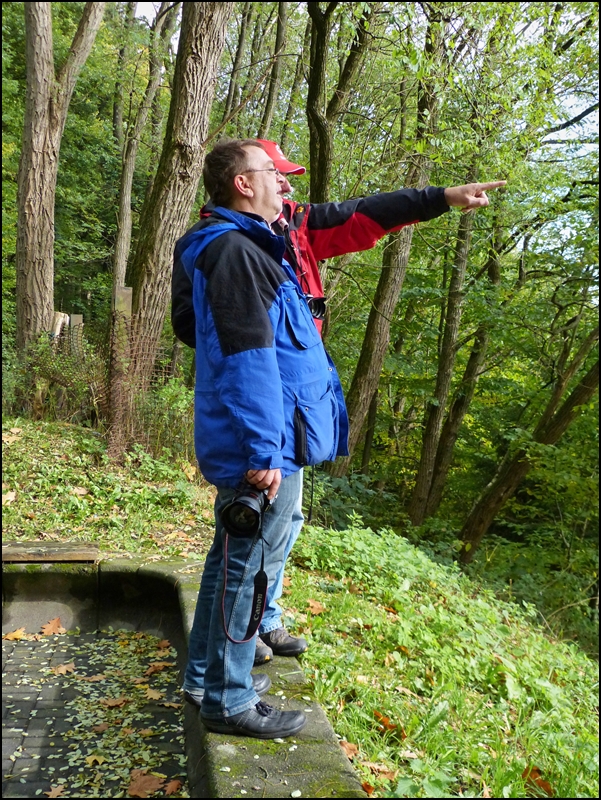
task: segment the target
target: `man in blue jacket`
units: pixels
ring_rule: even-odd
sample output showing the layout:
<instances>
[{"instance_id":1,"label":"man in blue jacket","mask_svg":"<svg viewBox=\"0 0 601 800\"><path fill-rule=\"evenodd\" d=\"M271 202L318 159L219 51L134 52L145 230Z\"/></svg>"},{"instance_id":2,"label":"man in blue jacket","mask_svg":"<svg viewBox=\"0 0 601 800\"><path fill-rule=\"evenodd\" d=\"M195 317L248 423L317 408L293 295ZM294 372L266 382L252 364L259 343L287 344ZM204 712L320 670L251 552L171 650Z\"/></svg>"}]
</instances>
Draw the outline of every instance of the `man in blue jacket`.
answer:
<instances>
[{"instance_id":1,"label":"man in blue jacket","mask_svg":"<svg viewBox=\"0 0 601 800\"><path fill-rule=\"evenodd\" d=\"M293 268L286 262L284 238L274 234L268 223L281 213L283 179L267 152L253 140L220 142L206 158L203 179L215 205L214 212L176 243L176 255L192 284L196 346L195 448L203 476L217 487L215 540L206 559L189 646L190 655L184 682L185 698L200 706L203 723L213 731L268 739L296 734L307 722L303 712L280 712L259 699L271 683L266 675L250 676L255 654L254 636L250 635L255 575L263 564L269 583L273 583L282 566L291 529L302 515L300 507L301 468L347 453L347 417L338 376L324 348ZM243 477L273 503L265 514L262 534L251 538L225 536L220 513L232 500Z\"/></svg>"}]
</instances>

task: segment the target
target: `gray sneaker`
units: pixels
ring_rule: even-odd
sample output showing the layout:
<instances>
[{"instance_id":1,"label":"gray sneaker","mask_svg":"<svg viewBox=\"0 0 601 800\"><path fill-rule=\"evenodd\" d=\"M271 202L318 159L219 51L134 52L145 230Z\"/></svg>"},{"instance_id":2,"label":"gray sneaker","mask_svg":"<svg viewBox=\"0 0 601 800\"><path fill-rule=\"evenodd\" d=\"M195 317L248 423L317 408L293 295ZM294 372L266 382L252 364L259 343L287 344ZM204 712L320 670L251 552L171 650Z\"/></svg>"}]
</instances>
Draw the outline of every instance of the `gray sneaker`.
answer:
<instances>
[{"instance_id":1,"label":"gray sneaker","mask_svg":"<svg viewBox=\"0 0 601 800\"><path fill-rule=\"evenodd\" d=\"M301 637L292 637L285 628L282 627L260 635L260 639L272 650L273 654L281 656L296 656L306 651L308 647L307 641Z\"/></svg>"},{"instance_id":2,"label":"gray sneaker","mask_svg":"<svg viewBox=\"0 0 601 800\"><path fill-rule=\"evenodd\" d=\"M282 738L296 734L305 726L307 719L304 713L300 711L280 711L261 701L252 708L239 714L217 720L203 717L202 711L200 715L201 720L207 729L214 732L232 735L239 735L262 739Z\"/></svg>"}]
</instances>

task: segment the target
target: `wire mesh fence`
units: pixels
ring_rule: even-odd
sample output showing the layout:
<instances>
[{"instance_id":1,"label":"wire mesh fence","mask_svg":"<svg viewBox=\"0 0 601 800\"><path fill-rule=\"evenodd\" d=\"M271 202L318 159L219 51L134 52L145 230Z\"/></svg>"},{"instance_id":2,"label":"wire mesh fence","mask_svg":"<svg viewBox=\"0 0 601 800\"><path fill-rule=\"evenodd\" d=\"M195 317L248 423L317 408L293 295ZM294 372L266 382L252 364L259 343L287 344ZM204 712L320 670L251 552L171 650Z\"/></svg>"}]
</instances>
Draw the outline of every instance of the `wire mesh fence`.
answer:
<instances>
[{"instance_id":1,"label":"wire mesh fence","mask_svg":"<svg viewBox=\"0 0 601 800\"><path fill-rule=\"evenodd\" d=\"M182 361L182 344L167 347L138 334L135 315L114 313L110 326L92 331L82 324L64 325L54 334L45 334L29 347L6 388L6 396L3 387L3 410L13 413L24 413L38 419L60 420L97 427L107 438L109 456L118 460L134 445L140 445L154 456L168 454L193 462L193 391L185 385Z\"/></svg>"}]
</instances>

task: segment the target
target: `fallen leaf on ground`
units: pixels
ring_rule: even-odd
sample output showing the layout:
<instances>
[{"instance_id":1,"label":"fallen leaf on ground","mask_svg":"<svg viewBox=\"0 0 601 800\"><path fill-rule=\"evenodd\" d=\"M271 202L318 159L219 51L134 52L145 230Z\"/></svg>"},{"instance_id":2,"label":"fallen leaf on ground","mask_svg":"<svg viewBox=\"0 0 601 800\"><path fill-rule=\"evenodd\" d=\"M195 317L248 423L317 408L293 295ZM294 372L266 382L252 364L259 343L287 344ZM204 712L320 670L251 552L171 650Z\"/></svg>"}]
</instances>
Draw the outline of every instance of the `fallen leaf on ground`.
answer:
<instances>
[{"instance_id":1,"label":"fallen leaf on ground","mask_svg":"<svg viewBox=\"0 0 601 800\"><path fill-rule=\"evenodd\" d=\"M160 658L169 656L170 655L170 651L169 646L165 648L160 650L156 653L156 656Z\"/></svg>"},{"instance_id":2,"label":"fallen leaf on ground","mask_svg":"<svg viewBox=\"0 0 601 800\"><path fill-rule=\"evenodd\" d=\"M363 789L369 797L370 796L371 796L375 790L374 787L367 782L364 782L361 784Z\"/></svg>"},{"instance_id":3,"label":"fallen leaf on ground","mask_svg":"<svg viewBox=\"0 0 601 800\"><path fill-rule=\"evenodd\" d=\"M96 674L98 675L90 676L84 676L78 675L77 677L81 680L87 681L90 682L96 682L101 681L106 679L106 676L103 674Z\"/></svg>"},{"instance_id":4,"label":"fallen leaf on ground","mask_svg":"<svg viewBox=\"0 0 601 800\"><path fill-rule=\"evenodd\" d=\"M399 770L391 771L387 765L378 763L368 762L361 762L362 766L367 767L375 775L377 775L391 781L396 779L398 776Z\"/></svg>"},{"instance_id":5,"label":"fallen leaf on ground","mask_svg":"<svg viewBox=\"0 0 601 800\"><path fill-rule=\"evenodd\" d=\"M379 724L379 729L384 732L387 731L391 731L396 729L398 725L391 723L389 718L375 709L373 713L375 718Z\"/></svg>"},{"instance_id":6,"label":"fallen leaf on ground","mask_svg":"<svg viewBox=\"0 0 601 800\"><path fill-rule=\"evenodd\" d=\"M89 490L84 487L72 487L70 491L70 493L75 495L78 496L84 496L88 494L89 494Z\"/></svg>"},{"instance_id":7,"label":"fallen leaf on ground","mask_svg":"<svg viewBox=\"0 0 601 800\"><path fill-rule=\"evenodd\" d=\"M492 796L490 792L491 791L489 787L485 784L483 786L482 797L485 798L491 798Z\"/></svg>"},{"instance_id":8,"label":"fallen leaf on ground","mask_svg":"<svg viewBox=\"0 0 601 800\"><path fill-rule=\"evenodd\" d=\"M41 627L41 633L45 635L63 634L66 633L66 629L62 626L60 620L60 616L51 620L47 623Z\"/></svg>"},{"instance_id":9,"label":"fallen leaf on ground","mask_svg":"<svg viewBox=\"0 0 601 800\"><path fill-rule=\"evenodd\" d=\"M339 743L342 748L349 759L351 760L358 754L359 750L356 745L345 740L340 740Z\"/></svg>"},{"instance_id":10,"label":"fallen leaf on ground","mask_svg":"<svg viewBox=\"0 0 601 800\"><path fill-rule=\"evenodd\" d=\"M110 727L108 723L104 722L97 725L92 728L93 733L94 732L101 733L108 729Z\"/></svg>"},{"instance_id":11,"label":"fallen leaf on ground","mask_svg":"<svg viewBox=\"0 0 601 800\"><path fill-rule=\"evenodd\" d=\"M44 792L44 794L51 798L59 797L62 795L66 785L60 785L58 786L52 786L50 792Z\"/></svg>"},{"instance_id":12,"label":"fallen leaf on ground","mask_svg":"<svg viewBox=\"0 0 601 800\"><path fill-rule=\"evenodd\" d=\"M70 662L68 663L60 664L53 668L52 667L52 672L57 675L64 674L68 672L73 672L75 668L74 662Z\"/></svg>"},{"instance_id":13,"label":"fallen leaf on ground","mask_svg":"<svg viewBox=\"0 0 601 800\"><path fill-rule=\"evenodd\" d=\"M287 587L291 585L292 581L291 580L288 576L285 576L283 579L283 586Z\"/></svg>"},{"instance_id":14,"label":"fallen leaf on ground","mask_svg":"<svg viewBox=\"0 0 601 800\"><path fill-rule=\"evenodd\" d=\"M9 491L11 492L3 493L2 496L2 505L6 505L11 503L12 502L16 499L16 492L14 491Z\"/></svg>"},{"instance_id":15,"label":"fallen leaf on ground","mask_svg":"<svg viewBox=\"0 0 601 800\"><path fill-rule=\"evenodd\" d=\"M150 728L145 728L147 729L140 729L139 733L144 736L148 736L155 735L156 731Z\"/></svg>"},{"instance_id":16,"label":"fallen leaf on ground","mask_svg":"<svg viewBox=\"0 0 601 800\"><path fill-rule=\"evenodd\" d=\"M105 706L109 708L120 707L124 705L129 702L128 698L122 696L118 698L105 698L100 700L100 704Z\"/></svg>"},{"instance_id":17,"label":"fallen leaf on ground","mask_svg":"<svg viewBox=\"0 0 601 800\"><path fill-rule=\"evenodd\" d=\"M318 602L312 599L308 599L307 604L312 614L316 615L321 613L326 610L325 606Z\"/></svg>"},{"instance_id":18,"label":"fallen leaf on ground","mask_svg":"<svg viewBox=\"0 0 601 800\"><path fill-rule=\"evenodd\" d=\"M164 780L151 775L147 775L145 770L135 769L130 774L130 784L128 788L128 794L132 797L136 797L145 798L159 790L164 786Z\"/></svg>"},{"instance_id":19,"label":"fallen leaf on ground","mask_svg":"<svg viewBox=\"0 0 601 800\"><path fill-rule=\"evenodd\" d=\"M415 698L418 699L423 699L420 696L416 694L407 688L402 686L403 685L397 685L399 686L395 687L395 691L402 693Z\"/></svg>"},{"instance_id":20,"label":"fallen leaf on ground","mask_svg":"<svg viewBox=\"0 0 601 800\"><path fill-rule=\"evenodd\" d=\"M399 758L406 759L417 759L423 756L423 753L417 753L410 750L399 751Z\"/></svg>"},{"instance_id":21,"label":"fallen leaf on ground","mask_svg":"<svg viewBox=\"0 0 601 800\"><path fill-rule=\"evenodd\" d=\"M129 735L135 732L136 729L131 727L126 727L128 728L122 728L121 730L121 734L124 735Z\"/></svg>"},{"instance_id":22,"label":"fallen leaf on ground","mask_svg":"<svg viewBox=\"0 0 601 800\"><path fill-rule=\"evenodd\" d=\"M92 755L85 758L86 763L90 766L93 766L95 763L99 765L105 762L106 758L103 756L96 755Z\"/></svg>"},{"instance_id":23,"label":"fallen leaf on ground","mask_svg":"<svg viewBox=\"0 0 601 800\"><path fill-rule=\"evenodd\" d=\"M151 662L148 668L144 674L146 676L150 676L156 672L160 672L166 667L170 667L175 666L174 662L159 661L161 662Z\"/></svg>"},{"instance_id":24,"label":"fallen leaf on ground","mask_svg":"<svg viewBox=\"0 0 601 800\"><path fill-rule=\"evenodd\" d=\"M16 641L20 640L24 636L25 632L25 627L22 627L15 630L4 635L2 638L7 640Z\"/></svg>"},{"instance_id":25,"label":"fallen leaf on ground","mask_svg":"<svg viewBox=\"0 0 601 800\"><path fill-rule=\"evenodd\" d=\"M543 779L540 768L531 766L526 768L522 774L522 778L526 781L526 788L531 792L534 788L537 792L539 790L549 797L554 797L554 792L549 782Z\"/></svg>"},{"instance_id":26,"label":"fallen leaf on ground","mask_svg":"<svg viewBox=\"0 0 601 800\"><path fill-rule=\"evenodd\" d=\"M17 427L14 427L10 429L10 433L14 434L18 434L22 432L22 429Z\"/></svg>"},{"instance_id":27,"label":"fallen leaf on ground","mask_svg":"<svg viewBox=\"0 0 601 800\"><path fill-rule=\"evenodd\" d=\"M157 690L152 689L148 688L150 689L147 689L145 695L148 699L155 700L159 700L163 698L164 694Z\"/></svg>"},{"instance_id":28,"label":"fallen leaf on ground","mask_svg":"<svg viewBox=\"0 0 601 800\"><path fill-rule=\"evenodd\" d=\"M161 704L161 705L167 708L181 708L183 704L181 703L165 702Z\"/></svg>"},{"instance_id":29,"label":"fallen leaf on ground","mask_svg":"<svg viewBox=\"0 0 601 800\"><path fill-rule=\"evenodd\" d=\"M16 441L18 441L21 437L17 435L6 434L2 434L2 441L5 443L10 445Z\"/></svg>"},{"instance_id":30,"label":"fallen leaf on ground","mask_svg":"<svg viewBox=\"0 0 601 800\"><path fill-rule=\"evenodd\" d=\"M173 779L166 785L164 790L166 795L170 795L176 792L181 788L182 784L181 780Z\"/></svg>"}]
</instances>

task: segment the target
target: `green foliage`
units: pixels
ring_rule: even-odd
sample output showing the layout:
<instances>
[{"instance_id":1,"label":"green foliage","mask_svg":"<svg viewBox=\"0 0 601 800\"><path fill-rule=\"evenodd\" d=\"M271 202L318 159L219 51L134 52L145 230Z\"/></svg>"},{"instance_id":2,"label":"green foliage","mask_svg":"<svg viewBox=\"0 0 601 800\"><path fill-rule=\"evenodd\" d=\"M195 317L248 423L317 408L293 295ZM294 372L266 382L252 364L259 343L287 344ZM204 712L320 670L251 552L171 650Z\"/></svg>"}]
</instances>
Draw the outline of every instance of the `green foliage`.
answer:
<instances>
[{"instance_id":1,"label":"green foliage","mask_svg":"<svg viewBox=\"0 0 601 800\"><path fill-rule=\"evenodd\" d=\"M537 611L529 604L518 605L501 601L453 567L440 565L391 530L371 531L357 516L344 531L307 527L298 542L291 590L286 600L288 618L311 642L302 664L312 672L317 696L331 712L337 732L360 749L355 764L383 797L481 796L483 790L496 797L520 797L527 792L522 775L527 766L537 766L558 796L597 796L596 667L573 646L547 639L533 623Z\"/></svg>"},{"instance_id":2,"label":"green foliage","mask_svg":"<svg viewBox=\"0 0 601 800\"><path fill-rule=\"evenodd\" d=\"M112 465L106 457L106 442L100 433L64 423L32 423L22 419L13 419L3 425L3 494L13 499L3 500L3 533L7 540L66 539L98 542L105 551L160 553L166 555L204 551L213 532L202 521L203 513L211 520L211 490L198 483L196 470L182 458L165 451L162 458L155 459L139 446L133 448L121 469Z\"/></svg>"}]
</instances>

